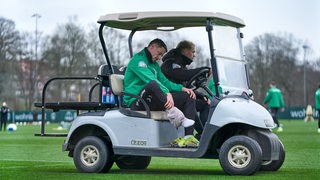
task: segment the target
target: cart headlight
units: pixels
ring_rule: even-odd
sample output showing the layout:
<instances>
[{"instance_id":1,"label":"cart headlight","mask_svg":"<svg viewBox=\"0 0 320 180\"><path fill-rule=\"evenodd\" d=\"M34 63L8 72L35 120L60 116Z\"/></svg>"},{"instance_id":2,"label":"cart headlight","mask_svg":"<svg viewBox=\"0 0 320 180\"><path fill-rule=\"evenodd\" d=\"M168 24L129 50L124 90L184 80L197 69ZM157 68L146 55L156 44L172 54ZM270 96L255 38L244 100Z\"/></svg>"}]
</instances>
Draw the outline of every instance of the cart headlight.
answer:
<instances>
[{"instance_id":1,"label":"cart headlight","mask_svg":"<svg viewBox=\"0 0 320 180\"><path fill-rule=\"evenodd\" d=\"M266 127L271 128L275 127L274 126L274 123L272 119L264 119L264 124L265 122Z\"/></svg>"}]
</instances>

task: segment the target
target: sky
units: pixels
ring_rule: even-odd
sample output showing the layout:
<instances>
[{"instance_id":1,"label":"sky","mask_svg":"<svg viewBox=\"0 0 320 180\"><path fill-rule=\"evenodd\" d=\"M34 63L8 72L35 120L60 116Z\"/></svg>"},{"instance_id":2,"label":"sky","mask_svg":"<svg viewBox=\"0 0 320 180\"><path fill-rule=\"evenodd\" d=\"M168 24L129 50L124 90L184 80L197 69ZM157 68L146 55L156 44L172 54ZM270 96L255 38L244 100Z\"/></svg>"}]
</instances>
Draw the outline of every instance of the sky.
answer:
<instances>
[{"instance_id":1,"label":"sky","mask_svg":"<svg viewBox=\"0 0 320 180\"><path fill-rule=\"evenodd\" d=\"M103 15L111 13L145 11L201 11L220 12L230 14L238 17L244 20L246 27L241 31L245 34L244 45L248 44L254 37L268 33L272 33L276 34L283 33L289 33L301 41L301 51L304 44L311 48L308 49L308 58L313 59L320 56L320 0L219 0L162 0L158 1L144 0L48 0L0 0L0 16L14 21L16 25L16 30L34 32L36 25L36 18L31 16L36 13L41 16L37 21L38 31L45 35L49 35L53 33L58 25L64 24L72 17L76 17L78 23L85 27L97 22L98 18Z\"/></svg>"}]
</instances>

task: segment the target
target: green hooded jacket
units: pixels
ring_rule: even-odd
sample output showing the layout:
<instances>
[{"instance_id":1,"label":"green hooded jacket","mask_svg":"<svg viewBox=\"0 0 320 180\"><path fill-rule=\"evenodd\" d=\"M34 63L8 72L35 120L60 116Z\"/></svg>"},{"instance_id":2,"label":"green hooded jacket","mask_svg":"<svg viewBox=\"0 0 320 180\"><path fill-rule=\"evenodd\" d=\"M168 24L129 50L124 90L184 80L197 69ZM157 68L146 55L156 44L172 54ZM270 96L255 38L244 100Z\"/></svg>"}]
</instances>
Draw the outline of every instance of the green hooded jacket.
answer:
<instances>
[{"instance_id":1,"label":"green hooded jacket","mask_svg":"<svg viewBox=\"0 0 320 180\"><path fill-rule=\"evenodd\" d=\"M265 98L263 102L263 104L268 104L269 108L283 108L284 106L284 101L283 99L281 90L275 87L271 87L268 91Z\"/></svg>"},{"instance_id":2,"label":"green hooded jacket","mask_svg":"<svg viewBox=\"0 0 320 180\"><path fill-rule=\"evenodd\" d=\"M316 109L320 110L320 89L319 87L315 94L315 107Z\"/></svg>"},{"instance_id":3,"label":"green hooded jacket","mask_svg":"<svg viewBox=\"0 0 320 180\"><path fill-rule=\"evenodd\" d=\"M124 77L124 91L133 94L138 95L145 85L149 83L150 81L155 80L159 85L164 94L166 94L172 91L175 92L181 92L183 87L181 84L177 84L170 81L164 76L158 63L156 62L152 62L152 57L147 48L145 48L133 56L128 65ZM136 98L128 96L124 96L124 100L127 105L131 106L132 102L136 100Z\"/></svg>"}]
</instances>

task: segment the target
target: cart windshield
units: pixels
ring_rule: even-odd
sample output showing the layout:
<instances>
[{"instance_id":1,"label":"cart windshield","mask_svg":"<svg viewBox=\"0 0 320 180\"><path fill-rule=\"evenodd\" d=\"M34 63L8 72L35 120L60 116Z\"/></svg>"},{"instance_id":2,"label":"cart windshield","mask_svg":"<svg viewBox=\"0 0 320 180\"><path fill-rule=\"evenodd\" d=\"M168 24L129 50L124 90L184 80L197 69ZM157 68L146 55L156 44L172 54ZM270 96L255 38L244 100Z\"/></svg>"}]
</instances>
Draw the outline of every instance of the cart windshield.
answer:
<instances>
[{"instance_id":1,"label":"cart windshield","mask_svg":"<svg viewBox=\"0 0 320 180\"><path fill-rule=\"evenodd\" d=\"M213 32L213 38L218 71L221 88L225 91L231 91L240 90L238 91L248 90L248 85L246 69L246 62L244 58L242 43L240 36L240 31L239 29L227 26L215 26Z\"/></svg>"}]
</instances>

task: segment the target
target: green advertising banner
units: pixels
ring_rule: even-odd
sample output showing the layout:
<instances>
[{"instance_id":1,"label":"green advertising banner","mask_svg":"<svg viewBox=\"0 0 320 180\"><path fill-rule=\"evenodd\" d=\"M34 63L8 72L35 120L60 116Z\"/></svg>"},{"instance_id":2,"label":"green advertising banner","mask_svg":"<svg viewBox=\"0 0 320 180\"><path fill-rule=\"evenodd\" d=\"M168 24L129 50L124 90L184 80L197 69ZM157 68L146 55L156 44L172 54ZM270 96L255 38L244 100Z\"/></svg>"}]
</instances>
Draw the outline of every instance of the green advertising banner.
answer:
<instances>
[{"instance_id":1,"label":"green advertising banner","mask_svg":"<svg viewBox=\"0 0 320 180\"><path fill-rule=\"evenodd\" d=\"M8 121L11 122L15 123L18 122L26 122L28 123L40 121L42 120L42 115L41 111L10 111L8 115ZM59 122L64 121L69 122L74 120L74 119L77 115L76 111L72 110L60 110L62 111L55 112L51 111L47 111L45 112L45 116L46 122Z\"/></svg>"},{"instance_id":2,"label":"green advertising banner","mask_svg":"<svg viewBox=\"0 0 320 180\"><path fill-rule=\"evenodd\" d=\"M279 119L304 119L306 115L306 107L300 106L293 106L289 107L285 107L285 111L283 112L279 111ZM313 116L314 118L318 118L319 115L318 110L317 112L313 106Z\"/></svg>"}]
</instances>

